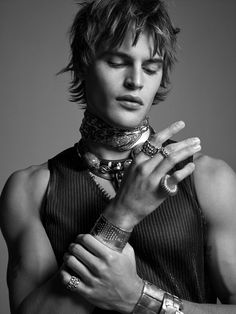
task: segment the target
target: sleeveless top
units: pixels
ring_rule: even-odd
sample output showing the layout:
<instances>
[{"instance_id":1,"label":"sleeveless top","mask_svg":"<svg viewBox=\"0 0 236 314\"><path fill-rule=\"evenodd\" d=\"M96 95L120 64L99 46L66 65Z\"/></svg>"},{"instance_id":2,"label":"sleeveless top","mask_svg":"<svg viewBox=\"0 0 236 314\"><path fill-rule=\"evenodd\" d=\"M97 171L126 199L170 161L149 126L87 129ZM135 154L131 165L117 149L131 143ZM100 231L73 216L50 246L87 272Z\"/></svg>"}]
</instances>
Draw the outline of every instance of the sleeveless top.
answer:
<instances>
[{"instance_id":1,"label":"sleeveless top","mask_svg":"<svg viewBox=\"0 0 236 314\"><path fill-rule=\"evenodd\" d=\"M179 190L175 196L167 198L156 210L146 217L134 228L129 242L134 249L136 257L137 271L140 277L171 293L176 295L182 299L199 303L216 303L216 298L211 290L208 274L206 270L205 251L204 219L196 197L191 175L179 184ZM76 151L76 147L71 147L48 161L48 165L50 172L50 178L44 207L41 212L41 219L50 241L59 266L62 264L63 255L78 234L89 232L99 216L110 201L109 197L103 189L95 183ZM115 312L96 309L93 313ZM180 168L189 161L176 165Z\"/></svg>"}]
</instances>

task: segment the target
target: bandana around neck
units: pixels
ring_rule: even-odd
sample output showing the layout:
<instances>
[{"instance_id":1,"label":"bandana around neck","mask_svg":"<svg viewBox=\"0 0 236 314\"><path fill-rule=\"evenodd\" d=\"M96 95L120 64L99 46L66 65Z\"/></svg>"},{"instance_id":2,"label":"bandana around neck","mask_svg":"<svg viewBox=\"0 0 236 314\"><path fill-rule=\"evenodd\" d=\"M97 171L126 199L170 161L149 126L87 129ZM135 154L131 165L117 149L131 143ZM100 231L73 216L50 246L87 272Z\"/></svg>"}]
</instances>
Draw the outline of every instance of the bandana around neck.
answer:
<instances>
[{"instance_id":1,"label":"bandana around neck","mask_svg":"<svg viewBox=\"0 0 236 314\"><path fill-rule=\"evenodd\" d=\"M144 133L150 129L148 116L143 120L139 126L133 129L121 129L113 127L109 125L101 119L90 113L86 110L84 113L84 117L80 129L81 134L84 141L88 140L95 143L100 143L109 146L118 150L119 151L125 151L131 149L138 141Z\"/></svg>"}]
</instances>

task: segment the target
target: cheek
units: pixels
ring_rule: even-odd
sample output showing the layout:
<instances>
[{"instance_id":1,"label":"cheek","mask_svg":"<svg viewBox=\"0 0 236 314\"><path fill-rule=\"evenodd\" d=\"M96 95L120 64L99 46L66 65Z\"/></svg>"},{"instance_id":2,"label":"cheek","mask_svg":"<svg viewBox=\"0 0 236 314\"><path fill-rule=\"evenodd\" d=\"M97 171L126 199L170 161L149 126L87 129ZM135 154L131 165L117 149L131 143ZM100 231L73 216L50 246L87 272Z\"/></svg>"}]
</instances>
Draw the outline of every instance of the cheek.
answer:
<instances>
[{"instance_id":1,"label":"cheek","mask_svg":"<svg viewBox=\"0 0 236 314\"><path fill-rule=\"evenodd\" d=\"M160 76L158 79L154 80L150 80L147 85L146 94L146 95L149 100L153 100L153 99L155 96L160 86L161 80Z\"/></svg>"}]
</instances>

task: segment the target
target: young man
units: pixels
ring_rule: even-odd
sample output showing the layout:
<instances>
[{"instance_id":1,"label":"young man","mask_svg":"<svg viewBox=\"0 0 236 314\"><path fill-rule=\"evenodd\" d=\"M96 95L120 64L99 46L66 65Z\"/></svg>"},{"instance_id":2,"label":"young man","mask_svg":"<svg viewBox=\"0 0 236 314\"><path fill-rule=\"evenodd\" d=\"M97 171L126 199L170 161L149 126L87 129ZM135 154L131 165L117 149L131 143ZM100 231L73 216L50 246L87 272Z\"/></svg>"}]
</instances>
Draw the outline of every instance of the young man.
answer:
<instances>
[{"instance_id":1,"label":"young man","mask_svg":"<svg viewBox=\"0 0 236 314\"><path fill-rule=\"evenodd\" d=\"M12 313L102 313L107 310L123 313L234 313L236 309L236 263L235 237L236 233L235 194L236 178L234 173L224 162L200 155L200 139L192 138L177 142L171 141L171 137L184 127L182 120L157 133L150 127L147 117L151 106L164 98L169 80L169 72L175 59L175 46L177 30L173 27L162 2L157 1L117 0L95 0L83 5L76 17L72 29L72 54L71 61L66 69L73 72L72 95L74 100L87 105L81 129L81 139L79 143L56 156L43 165L35 166L14 173L7 182L1 197L1 225L9 250L8 281ZM225 305L215 305L217 296Z\"/></svg>"}]
</instances>

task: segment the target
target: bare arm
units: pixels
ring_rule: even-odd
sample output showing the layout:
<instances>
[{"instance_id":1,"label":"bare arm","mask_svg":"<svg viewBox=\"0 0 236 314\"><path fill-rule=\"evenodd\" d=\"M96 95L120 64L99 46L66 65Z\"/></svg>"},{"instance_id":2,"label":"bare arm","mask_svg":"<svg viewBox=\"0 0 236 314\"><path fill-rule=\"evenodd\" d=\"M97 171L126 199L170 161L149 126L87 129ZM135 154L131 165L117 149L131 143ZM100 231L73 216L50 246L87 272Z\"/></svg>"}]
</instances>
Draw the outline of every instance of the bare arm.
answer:
<instances>
[{"instance_id":1,"label":"bare arm","mask_svg":"<svg viewBox=\"0 0 236 314\"><path fill-rule=\"evenodd\" d=\"M208 270L211 275L212 285L215 289L218 296L222 303L236 304L236 241L235 243L236 235L236 175L230 167L222 161L203 156L198 159L195 175L195 180L198 197L201 206L208 223L208 231L207 254Z\"/></svg>"},{"instance_id":2,"label":"bare arm","mask_svg":"<svg viewBox=\"0 0 236 314\"><path fill-rule=\"evenodd\" d=\"M58 266L51 245L41 222L39 213L46 190L50 173L44 165L39 167L33 167L13 174L8 181L2 193L0 203L0 219L2 231L7 243L9 254L9 258L7 278L9 290L11 313L35 314L46 313L91 313L93 307L81 297L75 296L64 288L58 280Z\"/></svg>"},{"instance_id":3,"label":"bare arm","mask_svg":"<svg viewBox=\"0 0 236 314\"><path fill-rule=\"evenodd\" d=\"M236 275L235 271L236 259L236 249L235 245L236 231L236 213L235 209L236 199L236 177L234 173L225 163L213 160L206 157L202 157L196 160L195 180L198 197L202 208L209 223L208 246L211 250L208 254L208 270L211 274L212 282L218 296L223 304L200 304L184 301L184 313L193 314L224 314L236 312ZM80 245L71 248L71 256L76 256L77 260L68 259L68 266L77 271L78 276L82 276L86 283L86 270L80 268L78 261L83 260L83 265L87 266L89 271L90 289L84 289L84 286L80 286L78 292L95 304L103 300L103 304L99 306L112 308L124 313L129 313L140 295L140 291L137 285L141 285L138 276L134 272L131 277L129 272L123 271L123 280L118 281L114 280L113 271L114 262L109 264L109 260L121 260L125 258L123 253L121 254L96 244L96 240L88 235L82 239L82 247L93 252L93 256L85 255L80 250ZM112 299L106 300L105 295L108 288L114 287L118 295L132 295L132 298L125 298L116 303ZM106 271L99 274L97 257L103 263ZM122 225L122 219L127 227L127 219L125 222L125 216L122 217L118 216L118 225ZM96 289L100 281L99 300L96 299ZM111 275L104 277L104 273Z\"/></svg>"}]
</instances>

